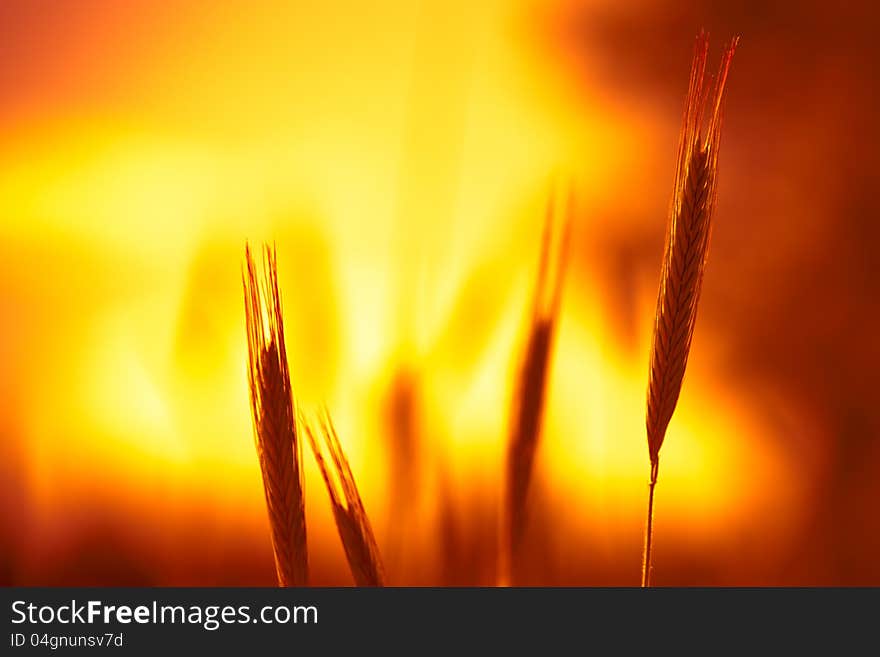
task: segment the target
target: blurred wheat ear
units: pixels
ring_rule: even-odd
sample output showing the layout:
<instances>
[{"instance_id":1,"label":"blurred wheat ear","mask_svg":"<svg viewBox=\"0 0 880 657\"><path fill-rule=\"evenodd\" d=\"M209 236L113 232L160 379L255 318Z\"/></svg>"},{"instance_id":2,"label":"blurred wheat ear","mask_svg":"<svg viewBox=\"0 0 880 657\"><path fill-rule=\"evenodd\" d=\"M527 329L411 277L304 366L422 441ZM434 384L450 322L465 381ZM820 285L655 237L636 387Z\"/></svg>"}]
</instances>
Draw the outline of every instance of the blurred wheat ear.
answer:
<instances>
[{"instance_id":1,"label":"blurred wheat ear","mask_svg":"<svg viewBox=\"0 0 880 657\"><path fill-rule=\"evenodd\" d=\"M302 469L302 448L297 434L293 397L288 368L274 248L265 247L262 280L258 275L250 249L246 245L246 270L243 277L248 346L250 396L256 443L269 515L277 578L280 586L303 586L308 582L308 564Z\"/></svg>"},{"instance_id":2,"label":"blurred wheat ear","mask_svg":"<svg viewBox=\"0 0 880 657\"><path fill-rule=\"evenodd\" d=\"M502 546L500 552L499 583L513 585L520 561L520 548L525 528L527 495L531 479L535 453L540 433L555 330L568 258L572 213L572 197L569 190L561 226L554 212L555 200L552 193L548 202L528 336L511 406L507 452L503 514Z\"/></svg>"},{"instance_id":3,"label":"blurred wheat ear","mask_svg":"<svg viewBox=\"0 0 880 657\"><path fill-rule=\"evenodd\" d=\"M679 397L693 334L710 238L712 214L715 206L717 170L724 91L730 65L738 39L733 39L724 51L713 91L704 79L709 45L709 36L703 33L697 38L685 108L662 268L651 349L646 414L646 428L651 468L642 578L642 586L650 586L652 563L653 507L659 462L659 451Z\"/></svg>"},{"instance_id":4,"label":"blurred wheat ear","mask_svg":"<svg viewBox=\"0 0 880 657\"><path fill-rule=\"evenodd\" d=\"M345 455L329 413L324 409L317 423L302 421L310 445L328 490L335 520L351 572L357 586L384 586L385 575L377 544L365 509L347 459ZM316 432L321 433L335 471L331 474ZM341 490L341 495L334 480L334 474Z\"/></svg>"}]
</instances>

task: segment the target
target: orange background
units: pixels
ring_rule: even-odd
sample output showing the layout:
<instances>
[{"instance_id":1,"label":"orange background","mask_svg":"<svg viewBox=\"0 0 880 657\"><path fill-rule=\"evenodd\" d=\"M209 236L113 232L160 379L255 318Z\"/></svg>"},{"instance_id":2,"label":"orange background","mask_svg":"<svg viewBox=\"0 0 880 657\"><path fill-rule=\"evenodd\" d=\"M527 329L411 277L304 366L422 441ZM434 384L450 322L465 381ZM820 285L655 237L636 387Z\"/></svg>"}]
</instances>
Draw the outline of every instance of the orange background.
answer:
<instances>
[{"instance_id":1,"label":"orange background","mask_svg":"<svg viewBox=\"0 0 880 657\"><path fill-rule=\"evenodd\" d=\"M530 506L528 584L638 584L648 467L643 417L648 352L678 131L694 35L704 26L713 35L713 65L728 37L742 34L728 88L713 239L688 374L662 453L656 505L655 584L880 584L880 482L878 209L876 10L873 3L624 1L544 2L520 0L253 2L146 1L12 0L0 4L0 578L4 584L272 584L274 568L247 399L245 334L240 272L245 240L277 244L292 376L303 405L326 401L336 420L394 584L492 584L506 424L535 271L544 202L553 172L572 178L578 198L572 253ZM313 583L350 584L321 480L307 457L306 488ZM401 425L412 443L401 458Z\"/></svg>"}]
</instances>

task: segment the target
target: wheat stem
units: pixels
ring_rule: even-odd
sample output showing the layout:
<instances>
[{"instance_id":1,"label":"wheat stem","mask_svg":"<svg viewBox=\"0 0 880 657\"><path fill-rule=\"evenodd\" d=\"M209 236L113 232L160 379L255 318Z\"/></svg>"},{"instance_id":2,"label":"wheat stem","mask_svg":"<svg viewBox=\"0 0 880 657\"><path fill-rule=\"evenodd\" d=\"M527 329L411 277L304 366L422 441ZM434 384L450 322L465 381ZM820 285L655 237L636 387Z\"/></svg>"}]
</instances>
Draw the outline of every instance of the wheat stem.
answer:
<instances>
[{"instance_id":1,"label":"wheat stem","mask_svg":"<svg viewBox=\"0 0 880 657\"><path fill-rule=\"evenodd\" d=\"M499 567L499 583L513 585L526 521L526 504L536 450L539 440L554 339L567 263L571 228L573 199L569 192L560 228L554 212L554 199L551 194L547 208L528 338L515 393L512 403L507 454L503 514L502 542Z\"/></svg>"},{"instance_id":2,"label":"wheat stem","mask_svg":"<svg viewBox=\"0 0 880 657\"><path fill-rule=\"evenodd\" d=\"M642 587L649 587L652 569L653 525L654 493L657 480L658 462L654 462L651 466L651 477L649 483L649 491L645 540L642 577Z\"/></svg>"},{"instance_id":3,"label":"wheat stem","mask_svg":"<svg viewBox=\"0 0 880 657\"><path fill-rule=\"evenodd\" d=\"M294 405L286 352L275 252L265 247L262 279L258 275L250 249L246 245L246 268L243 279L248 346L249 386L255 438L269 518L277 579L280 586L302 586L307 583L308 565L303 485L301 467L301 446L296 429Z\"/></svg>"},{"instance_id":4,"label":"wheat stem","mask_svg":"<svg viewBox=\"0 0 880 657\"><path fill-rule=\"evenodd\" d=\"M317 427L323 437L333 468L332 474L323 454L323 450L311 422L302 421L309 443L326 485L330 499L335 521L351 572L357 586L384 586L385 574L375 537L353 475L329 413L323 408Z\"/></svg>"},{"instance_id":5,"label":"wheat stem","mask_svg":"<svg viewBox=\"0 0 880 657\"><path fill-rule=\"evenodd\" d=\"M680 140L675 182L670 208L665 250L662 267L651 350L646 411L646 427L650 461L652 465L642 583L646 586L650 585L654 487L656 483L659 452L680 394L693 335L711 231L711 221L716 199L717 164L720 139L722 101L730 64L737 42L735 38L724 52L713 93L705 82L706 63L709 43L707 34L701 34L697 40L692 67Z\"/></svg>"}]
</instances>

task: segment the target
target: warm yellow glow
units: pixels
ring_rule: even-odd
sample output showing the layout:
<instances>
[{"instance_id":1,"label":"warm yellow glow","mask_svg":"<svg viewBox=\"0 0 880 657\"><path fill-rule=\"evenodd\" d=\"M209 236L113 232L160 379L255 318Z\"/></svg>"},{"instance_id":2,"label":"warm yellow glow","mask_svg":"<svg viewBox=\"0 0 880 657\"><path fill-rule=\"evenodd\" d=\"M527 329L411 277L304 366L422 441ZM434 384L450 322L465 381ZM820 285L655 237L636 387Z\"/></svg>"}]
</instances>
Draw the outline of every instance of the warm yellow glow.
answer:
<instances>
[{"instance_id":1,"label":"warm yellow glow","mask_svg":"<svg viewBox=\"0 0 880 657\"><path fill-rule=\"evenodd\" d=\"M22 126L0 169L0 238L9 250L25 249L40 259L20 266L41 270L27 278L28 296L54 305L53 313L22 310L28 349L52 354L38 365L52 385L25 365L15 373L29 402L20 412L29 493L43 511L79 491L82 504L148 506L159 494L173 522L184 522L186 505L217 509L245 527L261 526L265 514L253 444L245 375L246 352L240 273L244 242L276 241L294 384L304 403L328 402L376 527L387 526L387 444L379 402L397 367L412 366L422 375L420 397L428 439L423 456L449 470L457 504L499 495L509 403L533 279L544 197L552 171L570 172L579 186L579 239L588 240L610 221L596 210L618 196L627 207L640 203L627 189L627 168L638 162L651 116L611 110L600 101L576 108L550 90L514 26L524 7L516 2L413 3L387 0L377 3L258 3L230 2L238 11L181 15L181 31L146 47L122 85L139 91L112 116L83 110L71 118L60 106ZM539 466L572 525L594 533L641 530L648 468L643 419L648 342L642 340L637 361L622 348L594 289L571 290L581 279L569 281L556 350ZM764 427L735 393L698 364L714 337L698 325L692 364L663 452L658 498L664 530L704 540L753 525L768 497L789 486L793 469L760 441ZM442 481L429 468L418 512L420 546L430 551ZM313 540L331 542L330 515L321 504ZM323 499L312 464L308 464L309 499ZM653 298L637 309L649 328Z\"/></svg>"}]
</instances>

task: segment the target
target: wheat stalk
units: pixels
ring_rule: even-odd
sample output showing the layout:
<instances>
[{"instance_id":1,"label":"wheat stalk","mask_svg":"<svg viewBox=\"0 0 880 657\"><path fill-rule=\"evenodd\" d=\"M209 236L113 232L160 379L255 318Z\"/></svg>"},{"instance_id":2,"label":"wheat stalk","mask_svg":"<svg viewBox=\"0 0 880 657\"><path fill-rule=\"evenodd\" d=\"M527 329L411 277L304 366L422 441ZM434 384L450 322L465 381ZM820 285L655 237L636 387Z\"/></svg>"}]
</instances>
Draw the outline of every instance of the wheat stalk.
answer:
<instances>
[{"instance_id":1,"label":"wheat stalk","mask_svg":"<svg viewBox=\"0 0 880 657\"><path fill-rule=\"evenodd\" d=\"M692 66L681 133L674 189L672 196L651 349L646 417L646 425L651 469L642 581L643 586L650 586L652 547L654 491L657 479L660 449L679 397L693 334L710 238L712 214L715 206L718 156L724 91L730 65L738 39L733 39L724 52L713 92L704 80L709 43L708 35L701 33L697 40Z\"/></svg>"},{"instance_id":2,"label":"wheat stalk","mask_svg":"<svg viewBox=\"0 0 880 657\"><path fill-rule=\"evenodd\" d=\"M250 249L246 245L246 268L243 279L248 346L249 384L255 439L261 470L270 523L277 578L280 586L303 586L307 583L308 565L303 484L301 466L301 446L296 430L294 405L287 360L275 254L274 249L265 248L262 282L258 276Z\"/></svg>"},{"instance_id":3,"label":"wheat stalk","mask_svg":"<svg viewBox=\"0 0 880 657\"><path fill-rule=\"evenodd\" d=\"M526 502L542 420L553 341L566 269L571 225L572 199L569 193L560 235L554 245L554 200L552 194L547 206L540 258L527 343L511 406L505 480L504 518L502 534L501 561L499 568L500 582L507 584L512 583L518 567L520 545L524 533L526 517Z\"/></svg>"},{"instance_id":4,"label":"wheat stalk","mask_svg":"<svg viewBox=\"0 0 880 657\"><path fill-rule=\"evenodd\" d=\"M302 421L310 445L328 490L335 520L351 572L357 586L384 586L385 575L377 544L365 509L347 459L342 448L329 413L324 408L315 428L312 423ZM333 466L338 488L323 456L323 450L316 435L316 430L321 432Z\"/></svg>"}]
</instances>

